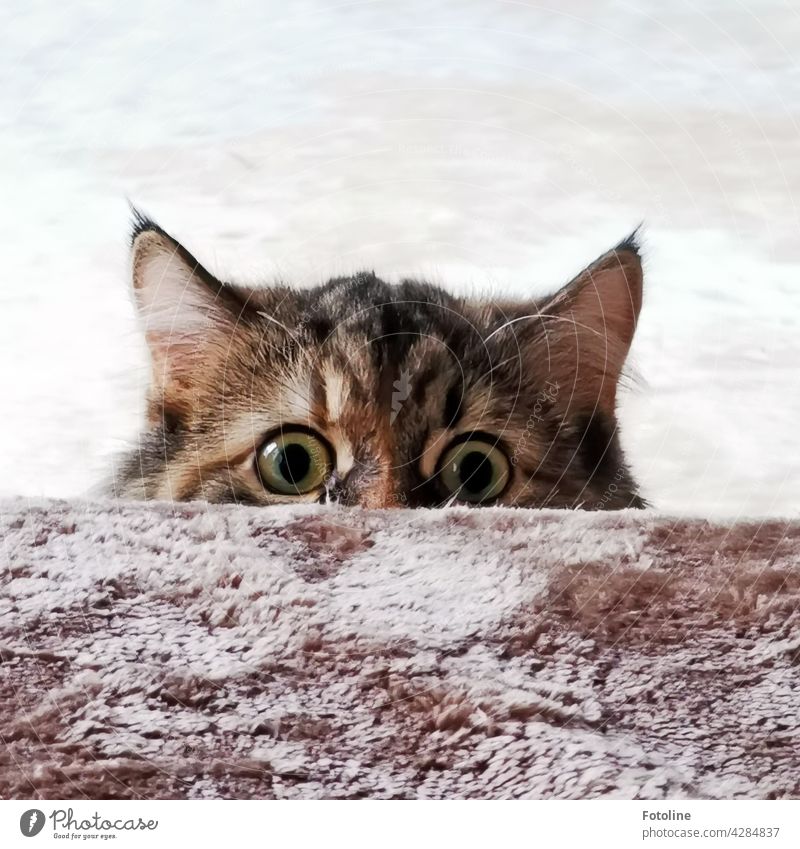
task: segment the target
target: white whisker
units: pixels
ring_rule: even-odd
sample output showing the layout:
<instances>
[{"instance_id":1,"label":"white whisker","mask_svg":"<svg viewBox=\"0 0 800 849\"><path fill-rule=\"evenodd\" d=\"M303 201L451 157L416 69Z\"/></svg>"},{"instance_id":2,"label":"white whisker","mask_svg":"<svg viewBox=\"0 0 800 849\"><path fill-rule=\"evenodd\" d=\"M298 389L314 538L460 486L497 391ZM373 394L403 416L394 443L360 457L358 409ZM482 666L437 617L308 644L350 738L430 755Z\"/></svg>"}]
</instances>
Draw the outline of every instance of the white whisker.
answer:
<instances>
[{"instance_id":1,"label":"white whisker","mask_svg":"<svg viewBox=\"0 0 800 849\"><path fill-rule=\"evenodd\" d=\"M599 337L603 337L602 333L588 326L578 322L573 319L554 314L539 313L516 317L506 322L482 340L485 345L493 336L521 321L537 318L552 321L563 322L583 329L595 334Z\"/></svg>"},{"instance_id":2,"label":"white whisker","mask_svg":"<svg viewBox=\"0 0 800 849\"><path fill-rule=\"evenodd\" d=\"M283 329L293 340L297 340L295 333L284 324L266 312L262 311L258 311L258 315L263 318L277 325Z\"/></svg>"}]
</instances>

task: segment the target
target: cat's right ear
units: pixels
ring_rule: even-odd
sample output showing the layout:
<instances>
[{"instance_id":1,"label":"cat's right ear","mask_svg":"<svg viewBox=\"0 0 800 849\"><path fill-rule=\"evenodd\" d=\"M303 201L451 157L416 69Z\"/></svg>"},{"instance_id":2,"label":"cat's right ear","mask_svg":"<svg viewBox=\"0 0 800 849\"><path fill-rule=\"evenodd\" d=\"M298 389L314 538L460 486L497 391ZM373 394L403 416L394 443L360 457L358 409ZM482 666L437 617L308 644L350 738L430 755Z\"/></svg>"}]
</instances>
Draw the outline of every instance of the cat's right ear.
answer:
<instances>
[{"instance_id":1,"label":"cat's right ear","mask_svg":"<svg viewBox=\"0 0 800 849\"><path fill-rule=\"evenodd\" d=\"M153 364L153 383L150 400L177 415L191 406L195 385L212 358L224 357L237 324L249 308L236 290L223 284L211 274L179 243L152 221L134 211L134 224L131 238L132 252L132 282L136 304Z\"/></svg>"},{"instance_id":2,"label":"cat's right ear","mask_svg":"<svg viewBox=\"0 0 800 849\"><path fill-rule=\"evenodd\" d=\"M540 305L541 325L545 332L538 337L537 361L549 370L548 378L561 387L560 402L574 409L593 411L599 409L612 416L615 410L617 387L633 338L642 305L643 279L642 263L636 232L583 270L570 282L549 299Z\"/></svg>"}]
</instances>

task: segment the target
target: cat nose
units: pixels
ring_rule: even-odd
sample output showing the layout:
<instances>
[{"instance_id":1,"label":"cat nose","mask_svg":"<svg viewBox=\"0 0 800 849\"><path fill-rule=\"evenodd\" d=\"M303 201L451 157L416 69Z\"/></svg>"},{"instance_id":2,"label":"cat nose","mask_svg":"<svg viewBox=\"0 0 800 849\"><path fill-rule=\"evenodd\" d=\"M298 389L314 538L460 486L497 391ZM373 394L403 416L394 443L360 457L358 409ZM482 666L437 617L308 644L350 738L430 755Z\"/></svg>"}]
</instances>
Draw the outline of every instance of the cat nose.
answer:
<instances>
[{"instance_id":1,"label":"cat nose","mask_svg":"<svg viewBox=\"0 0 800 849\"><path fill-rule=\"evenodd\" d=\"M326 484L324 498L324 502L329 503L344 503L343 499L346 496L348 480L351 473L342 476L336 469L331 475Z\"/></svg>"},{"instance_id":2,"label":"cat nose","mask_svg":"<svg viewBox=\"0 0 800 849\"><path fill-rule=\"evenodd\" d=\"M390 469L369 469L363 466L356 466L343 476L336 472L331 476L326 492L326 501L337 503L347 506L359 506L372 509L378 509L398 506L398 501L392 485Z\"/></svg>"}]
</instances>

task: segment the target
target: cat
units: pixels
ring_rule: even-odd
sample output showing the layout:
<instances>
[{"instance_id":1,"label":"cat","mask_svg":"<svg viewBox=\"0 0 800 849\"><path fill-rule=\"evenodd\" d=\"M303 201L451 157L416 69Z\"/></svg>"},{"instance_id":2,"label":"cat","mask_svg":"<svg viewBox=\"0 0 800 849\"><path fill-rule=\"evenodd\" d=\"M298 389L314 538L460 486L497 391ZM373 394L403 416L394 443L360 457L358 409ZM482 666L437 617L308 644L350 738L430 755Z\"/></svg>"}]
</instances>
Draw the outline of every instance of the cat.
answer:
<instances>
[{"instance_id":1,"label":"cat","mask_svg":"<svg viewBox=\"0 0 800 849\"><path fill-rule=\"evenodd\" d=\"M157 224L135 211L131 243L133 292L152 360L152 378L147 399L147 429L116 471L114 491L120 498L220 502L259 505L326 501L362 507L433 507L453 504L598 509L645 507L621 450L616 413L617 388L641 309L643 274L636 232L596 260L551 298L495 301L458 297L428 283L410 279L391 285L367 271L310 288L247 288L219 281Z\"/></svg>"}]
</instances>

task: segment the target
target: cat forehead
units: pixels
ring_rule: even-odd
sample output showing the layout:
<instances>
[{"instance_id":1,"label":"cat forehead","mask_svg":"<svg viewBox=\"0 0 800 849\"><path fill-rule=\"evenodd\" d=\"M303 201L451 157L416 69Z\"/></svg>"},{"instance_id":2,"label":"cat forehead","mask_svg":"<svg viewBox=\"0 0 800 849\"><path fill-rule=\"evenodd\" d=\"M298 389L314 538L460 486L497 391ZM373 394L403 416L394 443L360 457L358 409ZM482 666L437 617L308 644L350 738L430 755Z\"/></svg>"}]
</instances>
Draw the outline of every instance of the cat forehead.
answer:
<instances>
[{"instance_id":1,"label":"cat forehead","mask_svg":"<svg viewBox=\"0 0 800 849\"><path fill-rule=\"evenodd\" d=\"M386 419L406 427L428 428L433 420L437 427L456 420L462 410L500 408L519 389L518 370L508 359L499 338L485 341L497 319L486 304L462 299L432 284L409 280L391 284L368 272L333 280L317 288L287 293L279 318L293 341L288 347L276 343L275 333L262 337L266 355L257 359L267 383L278 383L283 402L279 405L284 416L313 423L339 421L352 432L372 430ZM264 310L261 317L276 333L274 301L270 311ZM492 375L492 366L503 361L504 368Z\"/></svg>"},{"instance_id":2,"label":"cat forehead","mask_svg":"<svg viewBox=\"0 0 800 849\"><path fill-rule=\"evenodd\" d=\"M408 280L392 285L370 273L361 273L352 277L335 279L305 294L302 309L301 322L313 329L318 325L327 325L328 333L341 328L351 332L363 332L371 334L386 334L444 327L455 321L463 320L466 304L435 285Z\"/></svg>"},{"instance_id":3,"label":"cat forehead","mask_svg":"<svg viewBox=\"0 0 800 849\"><path fill-rule=\"evenodd\" d=\"M412 280L391 284L370 273L362 273L352 277L335 279L322 286L298 294L298 301L287 317L290 327L305 344L325 347L329 349L367 345L377 352L383 351L388 362L396 364L411 352L433 354L442 345L451 350L454 356L461 357L466 350L476 351L485 347L483 340L496 324L498 311L487 303L460 298L435 285ZM432 340L438 344L424 344L426 340Z\"/></svg>"}]
</instances>

